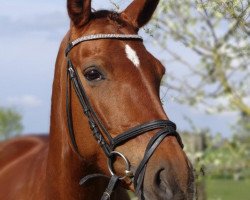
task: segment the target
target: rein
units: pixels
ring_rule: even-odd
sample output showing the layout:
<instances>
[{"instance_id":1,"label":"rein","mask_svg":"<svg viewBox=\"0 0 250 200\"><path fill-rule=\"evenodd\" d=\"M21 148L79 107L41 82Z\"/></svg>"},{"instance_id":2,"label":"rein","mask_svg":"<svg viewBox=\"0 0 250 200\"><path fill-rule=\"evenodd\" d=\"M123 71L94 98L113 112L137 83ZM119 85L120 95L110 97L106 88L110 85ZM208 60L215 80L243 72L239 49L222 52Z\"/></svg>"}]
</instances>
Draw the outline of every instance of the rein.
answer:
<instances>
[{"instance_id":1,"label":"rein","mask_svg":"<svg viewBox=\"0 0 250 200\"><path fill-rule=\"evenodd\" d=\"M67 70L66 107L68 128L72 144L76 152L80 155L76 141L74 131L72 119L71 100L71 96L69 90L73 83L74 90L82 107L83 111L89 122L89 126L94 137L102 149L108 159L108 168L112 178L102 174L92 174L86 176L80 180L80 186L92 178L101 177L110 178L109 183L101 199L102 200L106 200L110 199L111 195L117 184L119 182L128 177L133 181L137 196L143 199L143 182L147 164L157 147L158 147L165 137L170 136L175 136L182 149L183 145L179 135L176 131L176 125L172 122L168 120L155 120L134 127L124 132L113 138L107 130L95 111L92 106L82 84L78 73L71 60L70 59L69 54L72 48L81 43L87 41L106 39L129 40L144 41L141 37L137 35L113 34L96 34L92 35L88 35L77 39L69 43L65 51L67 62ZM115 151L115 147L122 145L123 143L149 131L155 130L160 129L150 140L145 151L144 157L134 173L130 169L130 164L127 158L119 152ZM113 172L113 162L116 157L122 158L125 162L126 167L125 174L122 178ZM106 136L107 140L105 139L104 135Z\"/></svg>"}]
</instances>

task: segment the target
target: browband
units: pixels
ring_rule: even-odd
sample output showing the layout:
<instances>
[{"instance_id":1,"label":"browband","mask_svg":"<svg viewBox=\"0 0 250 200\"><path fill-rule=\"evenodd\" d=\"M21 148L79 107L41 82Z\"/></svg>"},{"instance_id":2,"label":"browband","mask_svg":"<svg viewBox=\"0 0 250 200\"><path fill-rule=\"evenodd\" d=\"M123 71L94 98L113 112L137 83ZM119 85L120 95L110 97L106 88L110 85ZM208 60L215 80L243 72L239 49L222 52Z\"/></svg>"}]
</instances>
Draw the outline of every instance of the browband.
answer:
<instances>
[{"instance_id":1,"label":"browband","mask_svg":"<svg viewBox=\"0 0 250 200\"><path fill-rule=\"evenodd\" d=\"M133 34L90 34L92 35L88 35L78 38L75 40L69 43L68 46L65 51L66 56L73 47L82 42L94 40L103 39L114 39L131 40L139 40L143 41L143 38L141 36Z\"/></svg>"}]
</instances>

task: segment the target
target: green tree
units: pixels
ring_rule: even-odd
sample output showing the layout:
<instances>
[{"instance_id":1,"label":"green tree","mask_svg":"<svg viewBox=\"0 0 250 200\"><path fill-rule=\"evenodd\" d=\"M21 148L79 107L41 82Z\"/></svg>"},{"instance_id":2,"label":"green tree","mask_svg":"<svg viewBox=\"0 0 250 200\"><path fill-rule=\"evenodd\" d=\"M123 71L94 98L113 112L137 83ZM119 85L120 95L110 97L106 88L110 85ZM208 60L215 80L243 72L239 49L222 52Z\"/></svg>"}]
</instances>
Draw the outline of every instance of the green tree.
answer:
<instances>
[{"instance_id":1,"label":"green tree","mask_svg":"<svg viewBox=\"0 0 250 200\"><path fill-rule=\"evenodd\" d=\"M6 108L0 107L0 140L7 139L14 136L19 134L22 131L23 127L21 123L22 116L17 111L12 108Z\"/></svg>"},{"instance_id":2,"label":"green tree","mask_svg":"<svg viewBox=\"0 0 250 200\"><path fill-rule=\"evenodd\" d=\"M239 127L235 130L247 133L249 129L250 113L250 68L249 64L250 48L250 23L249 19L250 11L250 0L175 0L162 0L160 4L159 8L153 23L149 30L153 30L153 37L157 43L170 57L171 62L165 62L170 68L173 61L179 68L168 74L166 82L167 86L177 92L176 99L179 103L184 103L201 108L209 113L215 113L227 111L239 111ZM182 53L169 48L168 43L169 39L176 42L181 43L186 52ZM197 62L193 63L194 59L190 59L183 55L188 52L196 58ZM180 70L186 71L184 77Z\"/></svg>"},{"instance_id":3,"label":"green tree","mask_svg":"<svg viewBox=\"0 0 250 200\"><path fill-rule=\"evenodd\" d=\"M239 114L238 127L234 127L235 133L248 133L250 124L250 69L249 65L250 47L250 0L161 0L154 18L151 24L145 29L167 56L169 58L163 62L168 66L167 78L162 84L173 90L174 98L177 102L187 104L201 109L210 114L219 113L226 111L237 111ZM121 11L121 6L127 1L109 0L116 11ZM177 42L179 47L183 46L184 53L168 46L173 41ZM173 65L175 70L169 70ZM189 59L191 55L194 59Z\"/></svg>"},{"instance_id":4,"label":"green tree","mask_svg":"<svg viewBox=\"0 0 250 200\"><path fill-rule=\"evenodd\" d=\"M202 152L199 159L199 164L205 167L206 176L214 178L232 178L237 180L243 178L250 179L250 169L249 171L250 163L250 144L245 142L241 140L236 137L232 137L231 139L222 139L220 135L214 136L216 137L207 136L206 140L208 145L205 151Z\"/></svg>"}]
</instances>

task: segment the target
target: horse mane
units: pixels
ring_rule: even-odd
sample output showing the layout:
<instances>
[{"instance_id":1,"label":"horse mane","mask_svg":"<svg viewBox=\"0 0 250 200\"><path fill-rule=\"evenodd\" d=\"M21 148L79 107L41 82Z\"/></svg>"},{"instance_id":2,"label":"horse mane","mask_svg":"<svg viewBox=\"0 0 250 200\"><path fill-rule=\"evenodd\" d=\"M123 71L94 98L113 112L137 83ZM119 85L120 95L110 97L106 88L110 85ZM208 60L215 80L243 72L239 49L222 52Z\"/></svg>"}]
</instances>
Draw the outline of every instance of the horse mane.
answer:
<instances>
[{"instance_id":1,"label":"horse mane","mask_svg":"<svg viewBox=\"0 0 250 200\"><path fill-rule=\"evenodd\" d=\"M117 26L119 27L123 27L127 25L127 22L126 22L121 18L119 13L114 11L106 10L98 10L100 11L96 11L92 12L91 19L95 19L106 18L110 21L116 23Z\"/></svg>"}]
</instances>

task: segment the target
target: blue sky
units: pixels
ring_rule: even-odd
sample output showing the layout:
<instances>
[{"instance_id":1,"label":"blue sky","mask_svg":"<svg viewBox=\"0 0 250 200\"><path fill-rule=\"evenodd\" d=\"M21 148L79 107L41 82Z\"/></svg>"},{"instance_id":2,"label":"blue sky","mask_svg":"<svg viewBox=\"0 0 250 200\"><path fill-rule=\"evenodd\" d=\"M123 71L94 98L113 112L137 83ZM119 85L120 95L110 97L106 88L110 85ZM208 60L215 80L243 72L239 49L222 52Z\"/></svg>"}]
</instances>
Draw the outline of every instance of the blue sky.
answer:
<instances>
[{"instance_id":1,"label":"blue sky","mask_svg":"<svg viewBox=\"0 0 250 200\"><path fill-rule=\"evenodd\" d=\"M47 133L49 129L50 105L52 81L53 81L54 65L60 43L69 26L69 21L66 10L66 1L62 0L45 1L36 1L28 0L22 1L18 0L6 1L0 0L0 74L0 106L12 106L23 114L24 133ZM230 112L214 116L210 116L203 113L199 110L183 105L177 105L171 98L171 91L163 104L170 118L177 123L179 130L190 130L190 126L183 116L189 116L197 127L201 128L210 127L213 134L220 132L225 136L230 135L230 126L236 121L236 114ZM151 43L149 38L145 38L145 44L149 50L161 60L167 56L159 50ZM96 9L112 7L108 0L102 1L94 0L92 6ZM170 48L179 49L178 44L170 42ZM122 2L122 6L126 6L130 1L115 1ZM162 87L162 91L166 90ZM174 70L173 68L168 70Z\"/></svg>"}]
</instances>

